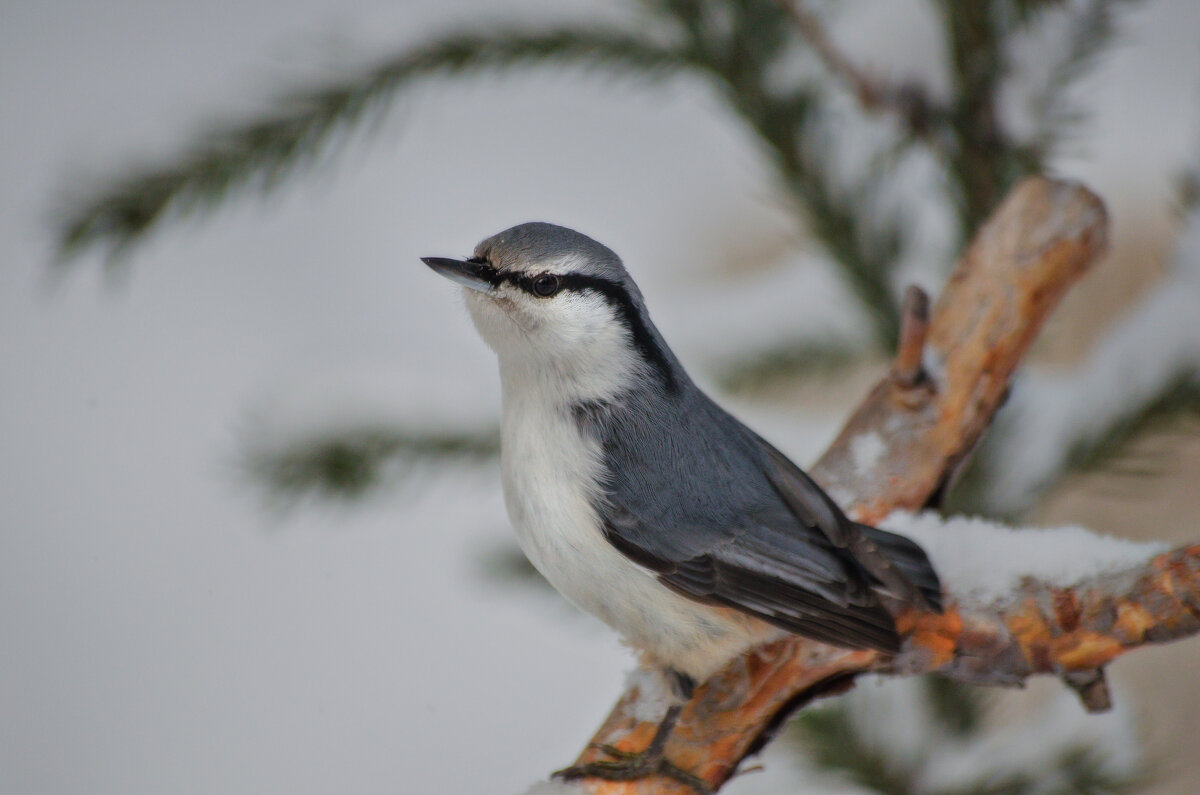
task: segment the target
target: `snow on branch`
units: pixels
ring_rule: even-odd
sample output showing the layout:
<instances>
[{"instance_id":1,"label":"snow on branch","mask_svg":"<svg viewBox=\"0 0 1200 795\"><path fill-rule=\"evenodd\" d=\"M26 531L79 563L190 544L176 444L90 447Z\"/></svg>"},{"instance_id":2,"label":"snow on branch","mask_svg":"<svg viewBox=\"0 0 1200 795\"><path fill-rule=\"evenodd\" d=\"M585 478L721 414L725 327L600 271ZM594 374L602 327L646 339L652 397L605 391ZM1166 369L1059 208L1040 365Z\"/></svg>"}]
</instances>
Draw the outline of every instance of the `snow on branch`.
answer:
<instances>
[{"instance_id":1,"label":"snow on branch","mask_svg":"<svg viewBox=\"0 0 1200 795\"><path fill-rule=\"evenodd\" d=\"M1038 672L1061 676L1093 711L1109 706L1101 667L1128 649L1200 633L1200 545L1170 551L1097 537L1075 528L1044 532L1009 530L975 520L944 521L918 512L933 501L971 451L1006 395L1011 375L1054 305L1104 248L1107 220L1101 200L1079 185L1032 177L1019 185L975 237L926 322L919 299L909 303L914 316L896 367L872 390L811 474L855 516L911 535L927 547L947 586L947 609L941 616L904 610L896 617L905 645L893 658L873 651L841 649L796 637L763 647L735 661L699 689L685 709L666 749L667 758L717 789L733 775L744 758L760 749L787 715L817 697L839 693L865 672L903 675L932 672L979 684L1013 685ZM598 744L634 751L644 748L654 732L656 694L632 676L621 699L577 761L582 764L603 757ZM671 779L652 778L628 782L582 781L577 790L595 795L680 795L688 790Z\"/></svg>"},{"instance_id":2,"label":"snow on branch","mask_svg":"<svg viewBox=\"0 0 1200 795\"><path fill-rule=\"evenodd\" d=\"M1168 551L1167 544L1136 542L1098 534L1080 527L1038 528L1014 528L980 518L962 517L944 518L932 510L915 514L899 510L880 522L881 526L912 539L921 545L940 574L944 590L960 605L971 608L988 608L1015 598L1029 580L1049 587L1068 588L1104 575L1137 570L1154 557Z\"/></svg>"}]
</instances>

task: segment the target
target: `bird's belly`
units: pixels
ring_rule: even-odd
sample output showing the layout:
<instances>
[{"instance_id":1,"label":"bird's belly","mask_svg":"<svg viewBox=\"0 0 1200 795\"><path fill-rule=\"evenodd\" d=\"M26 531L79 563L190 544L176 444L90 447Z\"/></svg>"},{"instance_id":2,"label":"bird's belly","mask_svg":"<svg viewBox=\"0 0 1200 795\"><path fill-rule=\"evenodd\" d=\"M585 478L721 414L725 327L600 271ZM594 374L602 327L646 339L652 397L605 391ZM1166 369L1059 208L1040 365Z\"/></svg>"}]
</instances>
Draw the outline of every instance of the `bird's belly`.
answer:
<instances>
[{"instance_id":1,"label":"bird's belly","mask_svg":"<svg viewBox=\"0 0 1200 795\"><path fill-rule=\"evenodd\" d=\"M596 472L590 470L595 457L573 427L550 429L543 422L537 434L515 434L523 444L506 431L502 444L502 467L506 505L521 548L536 568L568 600L616 629L632 645L651 656L654 663L671 666L701 681L744 649L779 632L735 611L710 606L679 595L662 584L655 574L631 562L604 538L598 516L591 502L588 484L597 483Z\"/></svg>"}]
</instances>

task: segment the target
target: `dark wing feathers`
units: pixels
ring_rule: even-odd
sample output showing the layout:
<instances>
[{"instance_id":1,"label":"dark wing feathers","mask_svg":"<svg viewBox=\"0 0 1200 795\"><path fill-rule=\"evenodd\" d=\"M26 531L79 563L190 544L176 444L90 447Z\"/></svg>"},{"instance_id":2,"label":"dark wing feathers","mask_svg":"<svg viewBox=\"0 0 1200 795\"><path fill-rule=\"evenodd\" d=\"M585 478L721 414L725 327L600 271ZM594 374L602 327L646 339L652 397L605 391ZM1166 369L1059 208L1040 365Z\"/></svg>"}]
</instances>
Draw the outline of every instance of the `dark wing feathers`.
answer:
<instances>
[{"instance_id":1,"label":"dark wing feathers","mask_svg":"<svg viewBox=\"0 0 1200 795\"><path fill-rule=\"evenodd\" d=\"M806 515L815 517L818 524L832 543L847 550L853 559L869 576L872 583L882 586L890 595L904 603L928 609L940 609L940 584L923 551L913 543L893 534L850 521L815 482L779 451L757 435L756 440L765 450L772 465L766 472L768 478L797 517L803 521ZM907 566L902 568L892 558L892 552L908 556ZM929 599L929 590L936 592L935 600ZM913 578L924 581L926 587L921 587ZM875 532L863 532L864 528Z\"/></svg>"},{"instance_id":2,"label":"dark wing feathers","mask_svg":"<svg viewBox=\"0 0 1200 795\"><path fill-rule=\"evenodd\" d=\"M886 651L896 651L899 647L899 639L891 616L878 605L838 604L786 579L764 574L751 569L732 566L715 556L703 556L682 562L676 573L662 578L663 582L684 595L748 612L792 632L841 646L875 648Z\"/></svg>"},{"instance_id":3,"label":"dark wing feathers","mask_svg":"<svg viewBox=\"0 0 1200 795\"><path fill-rule=\"evenodd\" d=\"M690 432L649 440L660 430L654 426L624 427L603 441L610 457L611 491L596 505L604 521L606 539L631 560L656 573L665 585L689 598L744 611L797 634L846 647L896 651L900 644L892 616L878 598L884 592L903 603L940 610L941 596L939 580L920 547L905 538L850 521L823 491L784 455L705 398L689 407ZM721 422L705 423L709 411L724 415ZM664 509L663 492L678 497ZM653 450L670 450L670 454L651 460ZM698 429L709 428L720 438L705 437Z\"/></svg>"},{"instance_id":4,"label":"dark wing feathers","mask_svg":"<svg viewBox=\"0 0 1200 795\"><path fill-rule=\"evenodd\" d=\"M920 546L908 538L868 525L856 524L857 531L862 534L885 556L907 581L917 588L929 609L940 613L943 608L942 591L940 581L925 552Z\"/></svg>"},{"instance_id":5,"label":"dark wing feathers","mask_svg":"<svg viewBox=\"0 0 1200 795\"><path fill-rule=\"evenodd\" d=\"M797 634L851 648L874 648L894 653L900 644L891 616L865 586L854 589L858 598L850 599L847 576L832 555L822 555L820 549L801 537L794 537L789 544L758 542L783 535L773 529L760 527L749 532L740 533L706 553L679 560L668 561L631 542L629 538L610 531L605 534L615 547L634 561L656 572L663 583L684 596L704 602L739 609Z\"/></svg>"}]
</instances>

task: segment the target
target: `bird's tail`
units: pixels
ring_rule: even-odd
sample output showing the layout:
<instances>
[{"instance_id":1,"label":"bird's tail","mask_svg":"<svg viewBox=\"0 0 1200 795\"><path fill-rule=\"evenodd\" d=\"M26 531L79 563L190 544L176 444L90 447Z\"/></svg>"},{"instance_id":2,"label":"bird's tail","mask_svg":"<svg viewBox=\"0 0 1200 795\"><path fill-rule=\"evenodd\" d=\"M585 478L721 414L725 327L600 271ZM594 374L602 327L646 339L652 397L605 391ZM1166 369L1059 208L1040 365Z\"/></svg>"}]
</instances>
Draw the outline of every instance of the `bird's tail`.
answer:
<instances>
[{"instance_id":1,"label":"bird's tail","mask_svg":"<svg viewBox=\"0 0 1200 795\"><path fill-rule=\"evenodd\" d=\"M912 540L888 531L862 524L856 524L857 528L863 535L907 582L911 584L925 601L928 608L936 612L942 612L943 598L940 581L924 550ZM881 581L880 585L887 585Z\"/></svg>"}]
</instances>

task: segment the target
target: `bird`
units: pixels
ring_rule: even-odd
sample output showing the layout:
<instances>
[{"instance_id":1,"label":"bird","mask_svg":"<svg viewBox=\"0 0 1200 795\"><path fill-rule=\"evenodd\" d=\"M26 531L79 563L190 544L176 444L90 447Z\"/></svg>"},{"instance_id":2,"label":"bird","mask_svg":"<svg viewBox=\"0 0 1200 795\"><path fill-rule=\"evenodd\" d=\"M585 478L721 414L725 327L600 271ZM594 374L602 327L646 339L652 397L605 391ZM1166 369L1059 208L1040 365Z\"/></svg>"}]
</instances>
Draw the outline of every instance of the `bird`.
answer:
<instances>
[{"instance_id":1,"label":"bird","mask_svg":"<svg viewBox=\"0 0 1200 795\"><path fill-rule=\"evenodd\" d=\"M896 653L901 644L890 605L941 612L940 580L922 549L908 538L850 520L833 500L785 455L722 408L695 384L650 318L643 295L619 257L606 246L571 228L533 221L511 227L480 242L469 258L422 257L425 265L462 286L467 309L481 337L498 356L501 391L500 469L506 510L520 546L534 567L568 600L613 627L662 678L670 705L648 747L639 754L611 752L615 759L558 770L560 777L626 779L662 773L706 792L705 783L663 758L667 739L693 690L734 658L756 646L793 634L842 647Z\"/></svg>"}]
</instances>

